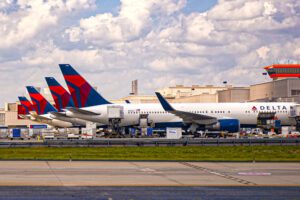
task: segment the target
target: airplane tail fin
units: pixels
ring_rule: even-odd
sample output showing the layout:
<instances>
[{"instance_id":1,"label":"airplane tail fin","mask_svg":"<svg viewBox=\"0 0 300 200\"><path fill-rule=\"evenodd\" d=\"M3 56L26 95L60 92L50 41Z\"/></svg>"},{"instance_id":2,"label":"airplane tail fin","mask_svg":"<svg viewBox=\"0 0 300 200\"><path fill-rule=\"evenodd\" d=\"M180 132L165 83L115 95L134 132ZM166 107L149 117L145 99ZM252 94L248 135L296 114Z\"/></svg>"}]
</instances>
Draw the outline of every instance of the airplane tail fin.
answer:
<instances>
[{"instance_id":1,"label":"airplane tail fin","mask_svg":"<svg viewBox=\"0 0 300 200\"><path fill-rule=\"evenodd\" d=\"M71 65L67 64L59 64L59 66L63 74L65 80L70 92L75 104L75 106L79 108L106 104L112 104L104 98L86 81Z\"/></svg>"},{"instance_id":2,"label":"airplane tail fin","mask_svg":"<svg viewBox=\"0 0 300 200\"><path fill-rule=\"evenodd\" d=\"M34 109L33 105L32 104L27 98L23 96L19 96L18 98L21 104L25 109L26 113L25 113L26 115L30 113L29 112L33 111Z\"/></svg>"},{"instance_id":3,"label":"airplane tail fin","mask_svg":"<svg viewBox=\"0 0 300 200\"><path fill-rule=\"evenodd\" d=\"M45 78L49 88L52 96L55 102L55 105L58 110L59 111L63 111L61 110L67 107L74 107L74 103L72 98L68 91L58 83L56 79L52 77L47 77Z\"/></svg>"},{"instance_id":4,"label":"airplane tail fin","mask_svg":"<svg viewBox=\"0 0 300 200\"><path fill-rule=\"evenodd\" d=\"M27 90L33 103L33 105L38 115L46 114L50 112L57 112L56 108L45 99L33 86L26 86Z\"/></svg>"}]
</instances>

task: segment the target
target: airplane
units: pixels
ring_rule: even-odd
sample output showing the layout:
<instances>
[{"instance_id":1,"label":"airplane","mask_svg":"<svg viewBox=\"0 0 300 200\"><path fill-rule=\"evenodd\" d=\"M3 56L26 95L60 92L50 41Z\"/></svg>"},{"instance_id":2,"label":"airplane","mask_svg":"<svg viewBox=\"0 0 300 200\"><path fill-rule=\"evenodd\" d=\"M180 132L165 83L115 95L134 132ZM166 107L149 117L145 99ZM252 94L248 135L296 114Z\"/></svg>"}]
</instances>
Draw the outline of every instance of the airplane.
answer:
<instances>
[{"instance_id":1,"label":"airplane","mask_svg":"<svg viewBox=\"0 0 300 200\"><path fill-rule=\"evenodd\" d=\"M45 77L48 87L54 100L56 109L60 112L62 112L64 108L69 107L73 107L75 106L73 100L71 96L66 89L59 84L55 78L51 77Z\"/></svg>"},{"instance_id":2,"label":"airplane","mask_svg":"<svg viewBox=\"0 0 300 200\"><path fill-rule=\"evenodd\" d=\"M74 124L76 124L82 126L86 126L89 121L84 120L76 118L72 118L68 117L64 114L65 110L64 109L68 107L70 109L75 107L74 102L71 96L65 88L61 86L55 78L51 77L45 77L47 83L52 96L55 102L55 106L58 111L59 112L51 112L51 117L59 120L68 121ZM98 126L102 125L98 123L97 126Z\"/></svg>"},{"instance_id":3,"label":"airplane","mask_svg":"<svg viewBox=\"0 0 300 200\"><path fill-rule=\"evenodd\" d=\"M25 109L26 113L25 114L27 115L19 115L19 117L23 119L27 119L32 121L37 122L48 124L48 125L53 126L57 125L58 122L54 121L54 122L49 119L46 119L45 117L37 115L33 104L25 97L24 96L20 96L18 97L21 104Z\"/></svg>"},{"instance_id":4,"label":"airplane","mask_svg":"<svg viewBox=\"0 0 300 200\"><path fill-rule=\"evenodd\" d=\"M19 96L18 98L21 104L25 110L25 114L27 115L28 114L32 111L34 110L32 103L24 96Z\"/></svg>"},{"instance_id":5,"label":"airplane","mask_svg":"<svg viewBox=\"0 0 300 200\"><path fill-rule=\"evenodd\" d=\"M100 105L101 104L112 104L112 103L108 101L99 94L84 78L80 75L68 64L59 64L59 66L62 72L67 85L73 99L77 108L87 107Z\"/></svg>"},{"instance_id":6,"label":"airplane","mask_svg":"<svg viewBox=\"0 0 300 200\"><path fill-rule=\"evenodd\" d=\"M66 115L72 117L76 117L87 120L105 124L109 124L108 112L109 108L118 106L122 109L121 111L124 115L120 122L119 126L136 126L138 125L142 115L147 117L149 124L154 124L155 128L178 127L183 127L193 133L200 129L209 130L221 130L231 132L237 132L240 127L255 127L257 123L257 117L260 112L276 112L276 117L280 120L282 125L289 125L293 123L289 118L290 110L296 103L276 102L274 103L266 102L232 103L179 103L169 104L158 92L156 94L161 104L154 103L150 104L112 104L106 100L92 88L90 84L69 64L60 64L59 66L62 72L73 99L78 104L86 106L77 110L67 109Z\"/></svg>"},{"instance_id":7,"label":"airplane","mask_svg":"<svg viewBox=\"0 0 300 200\"><path fill-rule=\"evenodd\" d=\"M36 113L31 112L30 114L32 120L47 124L54 127L67 128L74 127L73 123L75 119L67 118L68 117L57 119L53 118L53 115L50 113L54 113L58 112L56 108L45 99L33 86L26 86L27 90L33 103L33 106L36 112Z\"/></svg>"},{"instance_id":8,"label":"airplane","mask_svg":"<svg viewBox=\"0 0 300 200\"><path fill-rule=\"evenodd\" d=\"M21 105L25 110L25 113L23 114L19 114L18 116L23 119L30 119L30 112L34 111L34 108L31 102L24 96L19 96L18 98Z\"/></svg>"},{"instance_id":9,"label":"airplane","mask_svg":"<svg viewBox=\"0 0 300 200\"><path fill-rule=\"evenodd\" d=\"M68 64L58 64L61 70L70 93L75 104L75 107L70 107L66 108L66 115L69 117L77 118L85 120L96 123L99 123L98 116L99 118L99 114L92 111L85 110L80 108L91 107L101 105L111 105L112 103L105 99L78 73Z\"/></svg>"}]
</instances>

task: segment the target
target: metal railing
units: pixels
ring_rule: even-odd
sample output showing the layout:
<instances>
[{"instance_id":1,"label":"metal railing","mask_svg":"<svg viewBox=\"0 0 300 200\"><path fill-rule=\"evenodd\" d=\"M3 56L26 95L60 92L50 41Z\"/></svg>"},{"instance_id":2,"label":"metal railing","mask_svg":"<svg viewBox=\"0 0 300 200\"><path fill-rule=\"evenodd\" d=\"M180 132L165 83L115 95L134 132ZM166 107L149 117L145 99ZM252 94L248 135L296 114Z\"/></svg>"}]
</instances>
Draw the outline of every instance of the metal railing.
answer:
<instances>
[{"instance_id":1,"label":"metal railing","mask_svg":"<svg viewBox=\"0 0 300 200\"><path fill-rule=\"evenodd\" d=\"M97 147L120 146L248 146L261 145L259 146L268 145L300 145L300 138L271 138L251 139L247 138L235 139L229 139L219 138L215 139L205 138L195 138L176 139L144 138L129 138L131 139L124 138L119 139L102 139L80 140L46 140L38 142L36 141L0 141L0 148L11 147Z\"/></svg>"}]
</instances>

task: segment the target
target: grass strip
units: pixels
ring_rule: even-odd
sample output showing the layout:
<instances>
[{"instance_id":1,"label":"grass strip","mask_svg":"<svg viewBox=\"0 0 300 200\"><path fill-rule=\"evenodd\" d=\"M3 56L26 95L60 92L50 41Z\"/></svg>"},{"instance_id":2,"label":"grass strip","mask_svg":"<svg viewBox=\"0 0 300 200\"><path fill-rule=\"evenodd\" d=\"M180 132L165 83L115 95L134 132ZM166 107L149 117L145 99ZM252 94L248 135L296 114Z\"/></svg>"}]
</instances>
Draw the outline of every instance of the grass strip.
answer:
<instances>
[{"instance_id":1,"label":"grass strip","mask_svg":"<svg viewBox=\"0 0 300 200\"><path fill-rule=\"evenodd\" d=\"M132 160L139 161L137 160L146 161L254 161L267 161L300 162L300 146L218 146L207 146L195 147L187 146L185 147L88 147L90 148L85 147L71 148L65 147L61 148L51 147L11 148L0 148L0 160L81 160L111 160L128 161Z\"/></svg>"}]
</instances>

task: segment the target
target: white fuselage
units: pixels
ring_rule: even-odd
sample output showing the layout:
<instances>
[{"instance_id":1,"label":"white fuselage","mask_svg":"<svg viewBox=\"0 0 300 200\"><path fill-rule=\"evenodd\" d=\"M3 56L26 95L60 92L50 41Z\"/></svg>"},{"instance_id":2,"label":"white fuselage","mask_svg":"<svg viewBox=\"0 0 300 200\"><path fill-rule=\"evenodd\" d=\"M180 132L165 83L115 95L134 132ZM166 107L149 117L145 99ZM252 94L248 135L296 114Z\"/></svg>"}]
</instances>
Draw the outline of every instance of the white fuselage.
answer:
<instances>
[{"instance_id":1,"label":"white fuselage","mask_svg":"<svg viewBox=\"0 0 300 200\"><path fill-rule=\"evenodd\" d=\"M259 112L276 112L276 117L280 120L282 125L289 125L293 122L289 119L291 106L295 106L295 103L284 103L280 102L276 103L252 102L250 103L180 103L172 104L173 108L177 110L216 117L218 119L224 119L229 118L238 119L241 125L256 125ZM182 119L173 114L165 111L160 104L114 104L110 105L104 105L82 108L82 109L100 114L95 116L83 115L79 116L69 111L65 112L67 116L76 117L86 120L105 124L109 124L108 115L108 106L122 106L124 111L124 117L121 121L120 125L123 126L137 125L139 122L141 114L148 114L148 122L156 124L159 123L172 123L183 122Z\"/></svg>"},{"instance_id":2,"label":"white fuselage","mask_svg":"<svg viewBox=\"0 0 300 200\"><path fill-rule=\"evenodd\" d=\"M51 116L51 114L43 114L43 116L42 114L40 118L38 115L34 115L29 118L33 121L36 121L42 123L47 124L54 127L68 128L73 127L73 124L69 122L56 119L53 119Z\"/></svg>"},{"instance_id":3,"label":"white fuselage","mask_svg":"<svg viewBox=\"0 0 300 200\"><path fill-rule=\"evenodd\" d=\"M73 118L66 116L59 116L58 114L58 116L51 114L50 113L50 118L54 119L52 120L57 120L67 122L72 123L73 126L86 126L86 125L89 121L84 120L77 118Z\"/></svg>"}]
</instances>

